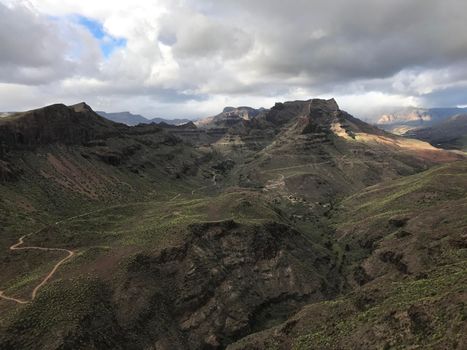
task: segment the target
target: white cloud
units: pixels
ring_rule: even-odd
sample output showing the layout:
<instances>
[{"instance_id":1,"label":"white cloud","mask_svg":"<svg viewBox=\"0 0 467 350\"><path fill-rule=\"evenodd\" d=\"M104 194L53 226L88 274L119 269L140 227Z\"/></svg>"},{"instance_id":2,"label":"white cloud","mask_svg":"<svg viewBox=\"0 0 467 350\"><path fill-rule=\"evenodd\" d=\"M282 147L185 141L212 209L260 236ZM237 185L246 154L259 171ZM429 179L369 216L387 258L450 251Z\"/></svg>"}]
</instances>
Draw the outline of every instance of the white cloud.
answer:
<instances>
[{"instance_id":1,"label":"white cloud","mask_svg":"<svg viewBox=\"0 0 467 350\"><path fill-rule=\"evenodd\" d=\"M373 116L394 110L395 108L406 107L420 107L421 103L421 99L417 97L411 96L392 94L371 91L369 92L358 94L352 94L336 96L341 109L347 110L348 112L361 119L371 121Z\"/></svg>"}]
</instances>

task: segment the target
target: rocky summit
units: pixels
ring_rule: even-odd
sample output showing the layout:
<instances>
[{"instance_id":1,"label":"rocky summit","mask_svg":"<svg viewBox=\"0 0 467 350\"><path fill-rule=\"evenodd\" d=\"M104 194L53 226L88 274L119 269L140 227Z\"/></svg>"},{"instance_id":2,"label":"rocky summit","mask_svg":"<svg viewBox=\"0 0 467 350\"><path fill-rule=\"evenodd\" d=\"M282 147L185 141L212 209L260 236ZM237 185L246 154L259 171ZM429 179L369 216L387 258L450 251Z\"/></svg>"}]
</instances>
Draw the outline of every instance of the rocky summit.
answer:
<instances>
[{"instance_id":1,"label":"rocky summit","mask_svg":"<svg viewBox=\"0 0 467 350\"><path fill-rule=\"evenodd\" d=\"M364 122L339 108L335 100L312 99L304 101L279 102L270 108L227 107L216 116L174 126L164 122L131 126L106 120L85 103L69 106L57 104L21 113L8 113L0 121L0 349L409 349L465 349L467 261L467 159L459 146L456 151L438 148L434 131L420 131L420 139L398 136ZM464 123L466 118L459 117L451 123Z\"/></svg>"}]
</instances>

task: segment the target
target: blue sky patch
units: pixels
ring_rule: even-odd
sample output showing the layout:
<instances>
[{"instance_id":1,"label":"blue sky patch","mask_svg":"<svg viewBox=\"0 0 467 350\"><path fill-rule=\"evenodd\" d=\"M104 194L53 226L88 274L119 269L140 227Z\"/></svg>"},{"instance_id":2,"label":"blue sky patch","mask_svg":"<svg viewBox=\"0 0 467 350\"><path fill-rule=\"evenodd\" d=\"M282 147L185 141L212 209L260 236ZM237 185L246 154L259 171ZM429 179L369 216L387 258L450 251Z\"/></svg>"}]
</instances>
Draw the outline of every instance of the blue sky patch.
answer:
<instances>
[{"instance_id":1,"label":"blue sky patch","mask_svg":"<svg viewBox=\"0 0 467 350\"><path fill-rule=\"evenodd\" d=\"M122 47L126 46L126 39L113 37L107 34L104 29L102 23L90 18L82 16L77 16L77 22L81 25L87 28L87 29L99 42L102 52L105 57L109 57L112 52L116 49Z\"/></svg>"}]
</instances>

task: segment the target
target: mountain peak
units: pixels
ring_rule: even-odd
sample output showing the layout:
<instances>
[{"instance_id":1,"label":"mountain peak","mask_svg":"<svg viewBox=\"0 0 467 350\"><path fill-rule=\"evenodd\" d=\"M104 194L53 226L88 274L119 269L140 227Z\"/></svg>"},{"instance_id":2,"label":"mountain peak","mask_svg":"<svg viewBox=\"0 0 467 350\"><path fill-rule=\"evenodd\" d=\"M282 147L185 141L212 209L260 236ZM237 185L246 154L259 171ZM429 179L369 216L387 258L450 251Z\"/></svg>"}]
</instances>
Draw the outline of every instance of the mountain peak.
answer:
<instances>
[{"instance_id":1,"label":"mountain peak","mask_svg":"<svg viewBox=\"0 0 467 350\"><path fill-rule=\"evenodd\" d=\"M84 102L82 102L69 106L72 109L76 112L86 112L84 111L90 112L94 112L91 107Z\"/></svg>"},{"instance_id":2,"label":"mountain peak","mask_svg":"<svg viewBox=\"0 0 467 350\"><path fill-rule=\"evenodd\" d=\"M303 119L300 123L304 125L308 123L312 118L315 124L319 118L321 123L326 122L340 112L339 107L335 99L310 99L308 100L301 100L282 102L276 103L266 115L266 120L277 126L278 125L283 125L297 119L297 117L301 117Z\"/></svg>"},{"instance_id":3,"label":"mountain peak","mask_svg":"<svg viewBox=\"0 0 467 350\"><path fill-rule=\"evenodd\" d=\"M338 111L339 107L335 99L333 98L327 100L325 99L312 99L311 102L310 109L322 109L332 111Z\"/></svg>"},{"instance_id":4,"label":"mountain peak","mask_svg":"<svg viewBox=\"0 0 467 350\"><path fill-rule=\"evenodd\" d=\"M62 104L54 104L45 107L24 112L15 113L9 118L0 123L0 137L11 149L26 148L33 148L57 142L68 144L79 144L90 140L99 137L117 132L120 126L109 121L99 116L85 102L69 106Z\"/></svg>"},{"instance_id":5,"label":"mountain peak","mask_svg":"<svg viewBox=\"0 0 467 350\"><path fill-rule=\"evenodd\" d=\"M246 106L242 106L236 107L226 106L220 114L213 116L205 118L200 119L195 123L198 127L211 128L213 127L218 128L229 128L234 126L241 125L243 122L252 120L262 113L265 109L257 109L250 107Z\"/></svg>"}]
</instances>

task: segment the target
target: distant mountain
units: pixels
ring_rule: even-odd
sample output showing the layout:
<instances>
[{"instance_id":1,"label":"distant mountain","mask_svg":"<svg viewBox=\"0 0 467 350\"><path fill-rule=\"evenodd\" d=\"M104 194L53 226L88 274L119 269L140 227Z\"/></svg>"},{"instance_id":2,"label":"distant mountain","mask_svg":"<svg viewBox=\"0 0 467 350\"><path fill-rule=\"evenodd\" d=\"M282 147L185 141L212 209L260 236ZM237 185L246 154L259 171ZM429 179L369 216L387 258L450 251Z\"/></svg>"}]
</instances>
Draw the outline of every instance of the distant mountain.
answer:
<instances>
[{"instance_id":1,"label":"distant mountain","mask_svg":"<svg viewBox=\"0 0 467 350\"><path fill-rule=\"evenodd\" d=\"M152 122L148 119L142 116L137 114L133 114L129 112L125 112L109 113L102 111L96 111L96 113L105 118L112 121L125 124L131 126L132 126L140 124L147 124Z\"/></svg>"},{"instance_id":2,"label":"distant mountain","mask_svg":"<svg viewBox=\"0 0 467 350\"><path fill-rule=\"evenodd\" d=\"M151 123L164 123L172 125L180 125L193 122L193 120L189 119L170 119L160 118L156 117L156 118L149 119Z\"/></svg>"},{"instance_id":3,"label":"distant mountain","mask_svg":"<svg viewBox=\"0 0 467 350\"><path fill-rule=\"evenodd\" d=\"M221 128L230 127L240 123L244 121L250 120L256 117L267 110L263 108L257 109L245 106L239 107L225 107L221 113L215 116L203 118L195 122L196 126L203 128Z\"/></svg>"},{"instance_id":4,"label":"distant mountain","mask_svg":"<svg viewBox=\"0 0 467 350\"><path fill-rule=\"evenodd\" d=\"M186 119L172 119L158 118L158 117L150 119L138 114L133 114L129 112L123 112L109 113L102 111L97 111L96 113L109 120L116 122L125 124L130 126L134 126L140 124L163 123L174 125L178 125L187 123L192 120Z\"/></svg>"},{"instance_id":5,"label":"distant mountain","mask_svg":"<svg viewBox=\"0 0 467 350\"><path fill-rule=\"evenodd\" d=\"M401 135L411 130L418 128L423 128L428 127L452 116L467 113L467 108L405 108L400 110L385 114L378 117L376 124L379 127L385 130Z\"/></svg>"},{"instance_id":6,"label":"distant mountain","mask_svg":"<svg viewBox=\"0 0 467 350\"><path fill-rule=\"evenodd\" d=\"M454 149L467 150L467 114L460 114L462 115L457 115L437 123L430 127L426 128L412 130L406 133L404 136L412 137L426 141L435 146L448 149Z\"/></svg>"}]
</instances>

